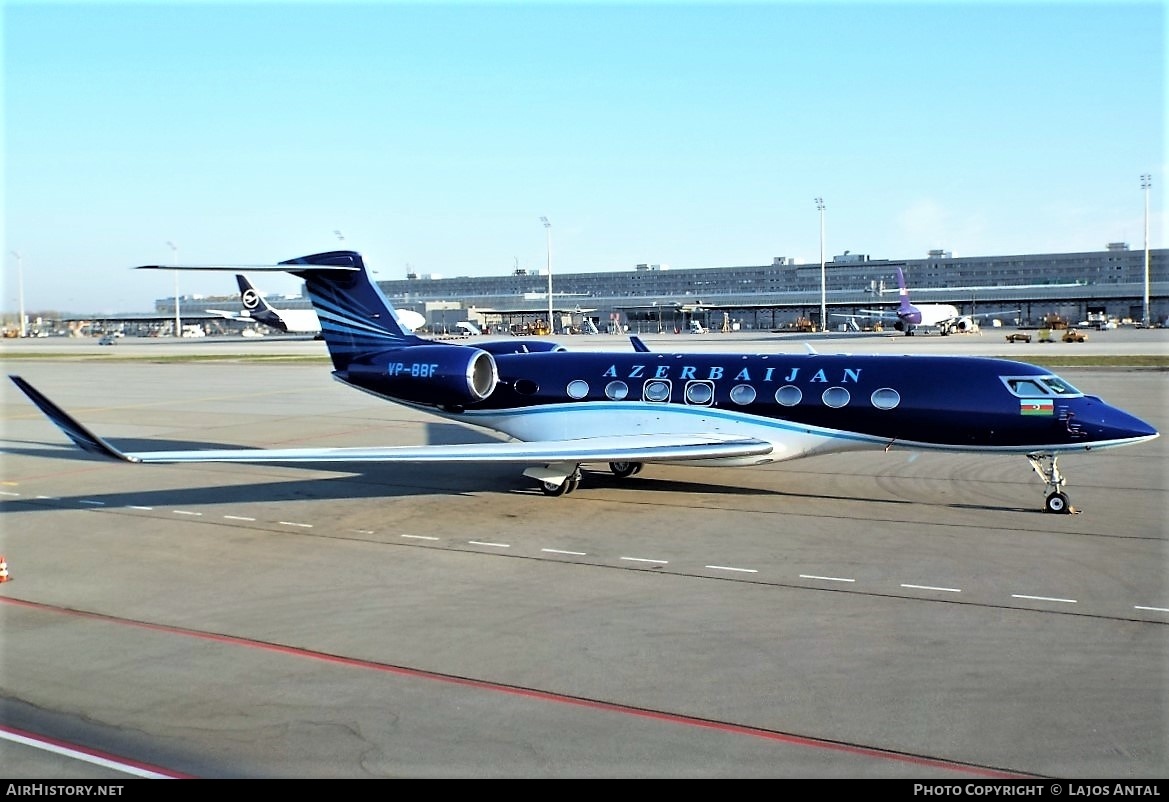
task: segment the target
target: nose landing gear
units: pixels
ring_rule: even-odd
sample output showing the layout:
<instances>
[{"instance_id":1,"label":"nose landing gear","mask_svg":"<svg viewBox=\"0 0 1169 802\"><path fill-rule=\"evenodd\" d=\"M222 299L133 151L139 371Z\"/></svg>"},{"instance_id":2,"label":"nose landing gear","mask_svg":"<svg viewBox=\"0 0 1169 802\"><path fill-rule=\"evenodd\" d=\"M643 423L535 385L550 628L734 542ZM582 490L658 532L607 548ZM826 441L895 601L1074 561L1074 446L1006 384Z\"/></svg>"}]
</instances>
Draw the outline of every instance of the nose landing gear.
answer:
<instances>
[{"instance_id":1,"label":"nose landing gear","mask_svg":"<svg viewBox=\"0 0 1169 802\"><path fill-rule=\"evenodd\" d=\"M1068 495L1062 490L1066 481L1064 476L1058 470L1056 453L1029 453L1027 457L1032 467L1045 483L1047 493L1044 505L1044 511L1048 513L1063 514L1074 514L1080 511L1071 506Z\"/></svg>"}]
</instances>

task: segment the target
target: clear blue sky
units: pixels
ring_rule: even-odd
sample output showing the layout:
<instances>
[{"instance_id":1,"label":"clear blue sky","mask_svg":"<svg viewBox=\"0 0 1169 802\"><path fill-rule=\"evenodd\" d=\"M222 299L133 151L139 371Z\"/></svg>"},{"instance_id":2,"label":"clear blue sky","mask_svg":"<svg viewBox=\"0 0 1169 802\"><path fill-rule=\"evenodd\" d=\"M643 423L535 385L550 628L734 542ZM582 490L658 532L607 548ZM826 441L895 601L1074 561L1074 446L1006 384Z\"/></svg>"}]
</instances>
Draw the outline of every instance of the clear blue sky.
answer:
<instances>
[{"instance_id":1,"label":"clear blue sky","mask_svg":"<svg viewBox=\"0 0 1169 802\"><path fill-rule=\"evenodd\" d=\"M549 217L553 273L628 270L643 262L679 268L766 264L778 255L819 263L819 216L813 198L824 197L827 256L849 251L889 259L922 258L934 247L965 256L1099 250L1114 240L1144 247L1143 173L1152 173L1151 243L1164 247L1166 6L1163 2L1086 2L424 3L5 2L3 6L4 150L3 309L16 310L19 251L27 308L85 312L146 311L174 289L172 274L129 270L147 263L182 263L260 264L344 246L362 251L380 277L486 275L544 269ZM188 273L181 276L182 293L229 294L236 289L229 273ZM296 292L296 279L263 275L262 291Z\"/></svg>"}]
</instances>

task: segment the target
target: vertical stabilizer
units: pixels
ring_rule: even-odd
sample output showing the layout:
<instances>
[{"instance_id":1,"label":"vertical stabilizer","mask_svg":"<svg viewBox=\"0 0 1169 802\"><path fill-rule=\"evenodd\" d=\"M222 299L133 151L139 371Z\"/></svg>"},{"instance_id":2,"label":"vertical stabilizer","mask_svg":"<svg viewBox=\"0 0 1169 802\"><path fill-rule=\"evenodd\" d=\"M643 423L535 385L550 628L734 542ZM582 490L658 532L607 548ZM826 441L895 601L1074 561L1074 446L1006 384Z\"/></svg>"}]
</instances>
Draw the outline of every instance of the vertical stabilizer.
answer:
<instances>
[{"instance_id":1,"label":"vertical stabilizer","mask_svg":"<svg viewBox=\"0 0 1169 802\"><path fill-rule=\"evenodd\" d=\"M908 291L903 272L902 267L896 267L899 290L899 307L908 312L911 308Z\"/></svg>"},{"instance_id":2,"label":"vertical stabilizer","mask_svg":"<svg viewBox=\"0 0 1169 802\"><path fill-rule=\"evenodd\" d=\"M429 342L412 334L401 325L392 306L368 275L362 257L354 251L335 251L301 257L281 262L280 266L306 281L307 291L321 325L321 331L336 369L343 370L355 359L373 352Z\"/></svg>"},{"instance_id":3,"label":"vertical stabilizer","mask_svg":"<svg viewBox=\"0 0 1169 802\"><path fill-rule=\"evenodd\" d=\"M242 306L249 317L258 322L281 331L287 332L288 328L285 322L271 305L258 292L244 275L236 274L237 282L239 286Z\"/></svg>"}]
</instances>

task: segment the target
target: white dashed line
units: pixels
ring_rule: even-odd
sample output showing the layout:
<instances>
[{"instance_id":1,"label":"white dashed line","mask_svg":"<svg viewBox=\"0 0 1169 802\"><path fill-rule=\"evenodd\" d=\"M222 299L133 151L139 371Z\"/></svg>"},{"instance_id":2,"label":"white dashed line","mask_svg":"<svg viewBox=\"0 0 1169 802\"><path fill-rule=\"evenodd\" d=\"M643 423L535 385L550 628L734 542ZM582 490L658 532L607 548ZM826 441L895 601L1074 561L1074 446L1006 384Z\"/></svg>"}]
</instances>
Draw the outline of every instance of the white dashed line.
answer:
<instances>
[{"instance_id":1,"label":"white dashed line","mask_svg":"<svg viewBox=\"0 0 1169 802\"><path fill-rule=\"evenodd\" d=\"M105 506L105 502L94 500L81 499L83 500L79 500L79 504L85 504L95 506Z\"/></svg>"},{"instance_id":2,"label":"white dashed line","mask_svg":"<svg viewBox=\"0 0 1169 802\"><path fill-rule=\"evenodd\" d=\"M831 577L812 575L804 575L800 574L800 579L817 580L839 582L854 583L856 579L847 578Z\"/></svg>"},{"instance_id":3,"label":"white dashed line","mask_svg":"<svg viewBox=\"0 0 1169 802\"><path fill-rule=\"evenodd\" d=\"M1073 599L1067 599L1016 594L1012 594L1012 598L1040 601L1075 604L1077 601Z\"/></svg>"},{"instance_id":4,"label":"white dashed line","mask_svg":"<svg viewBox=\"0 0 1169 802\"><path fill-rule=\"evenodd\" d=\"M204 514L201 512L181 510L172 510L171 512L174 514L194 516L201 516Z\"/></svg>"},{"instance_id":5,"label":"white dashed line","mask_svg":"<svg viewBox=\"0 0 1169 802\"><path fill-rule=\"evenodd\" d=\"M1151 607L1146 606L1142 606L1136 605L1134 609L1146 611L1160 612L1164 612L1169 613L1169 608Z\"/></svg>"},{"instance_id":6,"label":"white dashed line","mask_svg":"<svg viewBox=\"0 0 1169 802\"><path fill-rule=\"evenodd\" d=\"M432 536L423 536L406 534L401 537L408 539L414 539L430 541L436 541L440 539Z\"/></svg>"},{"instance_id":7,"label":"white dashed line","mask_svg":"<svg viewBox=\"0 0 1169 802\"><path fill-rule=\"evenodd\" d=\"M919 585L911 584L901 584L901 588L945 592L960 593L962 589L955 588L951 588Z\"/></svg>"},{"instance_id":8,"label":"white dashed line","mask_svg":"<svg viewBox=\"0 0 1169 802\"><path fill-rule=\"evenodd\" d=\"M16 492L2 491L0 491L0 495L9 496L20 496L21 494Z\"/></svg>"},{"instance_id":9,"label":"white dashed line","mask_svg":"<svg viewBox=\"0 0 1169 802\"><path fill-rule=\"evenodd\" d=\"M473 545L493 547L502 548L510 548L510 544L496 543L487 542L479 541L469 541L469 544Z\"/></svg>"},{"instance_id":10,"label":"white dashed line","mask_svg":"<svg viewBox=\"0 0 1169 802\"><path fill-rule=\"evenodd\" d=\"M560 554L571 556L587 556L587 553L583 552L579 552L562 550L556 549L544 548L540 550L545 553Z\"/></svg>"},{"instance_id":11,"label":"white dashed line","mask_svg":"<svg viewBox=\"0 0 1169 802\"><path fill-rule=\"evenodd\" d=\"M132 505L128 505L127 509L132 509L149 511L153 510L153 507L147 506Z\"/></svg>"},{"instance_id":12,"label":"white dashed line","mask_svg":"<svg viewBox=\"0 0 1169 802\"><path fill-rule=\"evenodd\" d=\"M668 564L667 560L650 559L644 558L623 557L619 558L624 561L629 561L645 563L659 564L663 565Z\"/></svg>"},{"instance_id":13,"label":"white dashed line","mask_svg":"<svg viewBox=\"0 0 1169 802\"><path fill-rule=\"evenodd\" d=\"M282 525L292 526L296 527L305 528L312 528L312 524L294 522L284 521L277 522Z\"/></svg>"},{"instance_id":14,"label":"white dashed line","mask_svg":"<svg viewBox=\"0 0 1169 802\"><path fill-rule=\"evenodd\" d=\"M254 522L256 519L252 517L229 515L224 515L223 518L229 520L233 520L250 522Z\"/></svg>"},{"instance_id":15,"label":"white dashed line","mask_svg":"<svg viewBox=\"0 0 1169 802\"><path fill-rule=\"evenodd\" d=\"M735 572L754 573L758 573L757 569L749 569L726 566L710 565L705 566L705 568L713 570L722 570Z\"/></svg>"}]
</instances>

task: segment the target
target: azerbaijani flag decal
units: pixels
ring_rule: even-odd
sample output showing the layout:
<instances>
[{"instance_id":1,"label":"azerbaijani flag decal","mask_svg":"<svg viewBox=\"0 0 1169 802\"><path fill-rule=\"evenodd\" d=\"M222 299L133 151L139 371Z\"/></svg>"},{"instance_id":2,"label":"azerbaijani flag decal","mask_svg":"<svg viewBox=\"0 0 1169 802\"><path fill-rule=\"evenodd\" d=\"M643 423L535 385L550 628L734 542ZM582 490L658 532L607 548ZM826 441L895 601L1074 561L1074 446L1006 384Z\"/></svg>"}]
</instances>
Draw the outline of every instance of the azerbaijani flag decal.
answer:
<instances>
[{"instance_id":1,"label":"azerbaijani flag decal","mask_svg":"<svg viewBox=\"0 0 1169 802\"><path fill-rule=\"evenodd\" d=\"M1023 415L1045 415L1049 416L1054 414L1053 400L1049 399L1020 399L1020 413Z\"/></svg>"}]
</instances>

